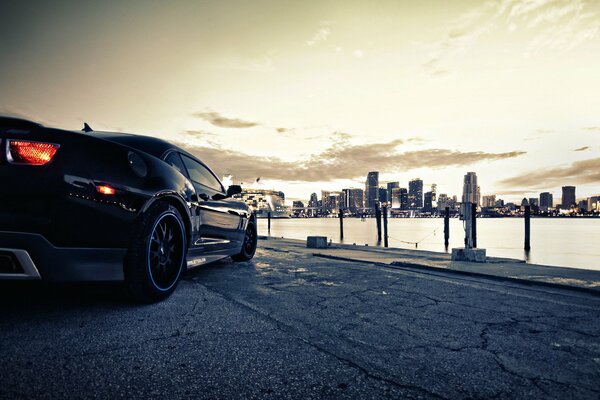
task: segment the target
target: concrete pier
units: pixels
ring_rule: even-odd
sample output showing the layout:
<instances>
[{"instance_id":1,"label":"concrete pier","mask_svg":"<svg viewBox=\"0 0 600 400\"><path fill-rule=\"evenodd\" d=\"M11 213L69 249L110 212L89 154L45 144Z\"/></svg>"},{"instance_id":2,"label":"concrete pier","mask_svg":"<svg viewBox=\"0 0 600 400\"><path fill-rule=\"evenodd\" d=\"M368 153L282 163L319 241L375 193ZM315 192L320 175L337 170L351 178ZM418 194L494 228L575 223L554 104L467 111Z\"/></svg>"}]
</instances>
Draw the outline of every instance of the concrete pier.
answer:
<instances>
[{"instance_id":1,"label":"concrete pier","mask_svg":"<svg viewBox=\"0 0 600 400\"><path fill-rule=\"evenodd\" d=\"M322 249L307 249L306 242L271 238L260 241L257 253L251 262L233 263L227 260L188 272L172 297L161 303L144 306L128 304L118 286L65 286L41 285L28 282L0 283L0 398L71 398L75 397L126 398L332 398L360 399L408 398L441 399L482 398L558 398L598 399L600 387L600 272L530 265L513 260L488 258L487 264L452 262L448 254L419 251L335 245Z\"/></svg>"}]
</instances>

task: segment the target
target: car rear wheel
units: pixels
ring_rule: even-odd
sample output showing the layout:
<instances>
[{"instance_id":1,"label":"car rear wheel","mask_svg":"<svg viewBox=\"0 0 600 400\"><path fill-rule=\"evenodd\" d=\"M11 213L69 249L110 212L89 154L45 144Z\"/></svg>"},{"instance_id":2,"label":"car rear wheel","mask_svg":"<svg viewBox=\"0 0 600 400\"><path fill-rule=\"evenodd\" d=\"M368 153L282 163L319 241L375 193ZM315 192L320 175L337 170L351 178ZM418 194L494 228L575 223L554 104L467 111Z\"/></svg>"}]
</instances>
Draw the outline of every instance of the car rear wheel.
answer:
<instances>
[{"instance_id":1,"label":"car rear wheel","mask_svg":"<svg viewBox=\"0 0 600 400\"><path fill-rule=\"evenodd\" d=\"M129 291L135 301L147 303L158 301L167 297L175 290L185 266L186 244L186 235L181 216L176 208L164 202L158 202L150 207L136 228L133 239L125 265L125 281Z\"/></svg>"},{"instance_id":2,"label":"car rear wheel","mask_svg":"<svg viewBox=\"0 0 600 400\"><path fill-rule=\"evenodd\" d=\"M249 221L248 225L246 229L244 239L240 253L236 254L231 257L234 261L246 261L252 259L255 253L257 246L257 240L258 238L257 233L257 229L254 221Z\"/></svg>"}]
</instances>

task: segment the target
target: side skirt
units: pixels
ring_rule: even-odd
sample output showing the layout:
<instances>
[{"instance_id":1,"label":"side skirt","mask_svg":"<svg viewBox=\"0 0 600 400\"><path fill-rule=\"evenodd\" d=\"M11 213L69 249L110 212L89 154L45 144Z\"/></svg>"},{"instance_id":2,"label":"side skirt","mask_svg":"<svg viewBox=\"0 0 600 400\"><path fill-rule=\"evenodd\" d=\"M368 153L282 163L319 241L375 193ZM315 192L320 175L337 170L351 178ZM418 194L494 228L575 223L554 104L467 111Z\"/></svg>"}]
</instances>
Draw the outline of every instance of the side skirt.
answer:
<instances>
[{"instance_id":1,"label":"side skirt","mask_svg":"<svg viewBox=\"0 0 600 400\"><path fill-rule=\"evenodd\" d=\"M228 254L218 254L216 255L199 255L192 258L188 255L187 268L189 270L197 267L203 265L220 260L229 256Z\"/></svg>"}]
</instances>

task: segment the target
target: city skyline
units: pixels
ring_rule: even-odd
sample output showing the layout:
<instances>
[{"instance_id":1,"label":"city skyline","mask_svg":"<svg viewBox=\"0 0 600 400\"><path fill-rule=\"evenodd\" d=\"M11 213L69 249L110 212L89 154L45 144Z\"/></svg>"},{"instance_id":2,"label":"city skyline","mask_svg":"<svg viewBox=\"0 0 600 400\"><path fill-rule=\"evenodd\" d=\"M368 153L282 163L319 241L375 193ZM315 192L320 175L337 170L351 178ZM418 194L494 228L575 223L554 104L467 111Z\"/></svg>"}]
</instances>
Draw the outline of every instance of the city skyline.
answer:
<instances>
[{"instance_id":1,"label":"city skyline","mask_svg":"<svg viewBox=\"0 0 600 400\"><path fill-rule=\"evenodd\" d=\"M496 194L515 201L549 190L557 199L564 185L577 186L579 197L597 196L600 179L600 53L600 2L556 0L520 1L513 0L396 2L327 1L286 3L267 1L254 4L240 1L101 4L65 1L10 3L3 8L6 23L0 27L0 48L5 56L0 77L0 113L23 116L58 128L81 129L85 120L96 130L137 132L177 142L213 166L220 176L231 176L232 182L251 186L260 177L259 186L285 191L290 199L303 198L312 191L362 187L368 171L379 170L381 182L405 182L418 176L426 183L437 183L439 193L458 193L465 170L476 170L482 183L482 195Z\"/></svg>"},{"instance_id":2,"label":"city skyline","mask_svg":"<svg viewBox=\"0 0 600 400\"><path fill-rule=\"evenodd\" d=\"M529 198L523 197L520 202L509 202L494 195L481 195L478 178L476 172L467 172L463 178L462 196L459 201L457 196L444 193L437 193L437 184L433 183L430 191L423 193L423 180L416 178L408 182L408 188L400 186L399 182L378 182L379 171L370 171L367 176L364 190L359 188L345 188L340 191L321 191L321 201L313 191L307 204L302 201L294 200L292 208L295 216L326 216L343 211L356 216L372 213L378 205L387 207L393 212L410 212L413 217L415 212L427 215L436 215L448 207L451 212L457 212L459 205L466 203L475 204L479 210L490 216L513 216L524 210L523 206L532 206L531 211L537 214L554 216L567 214L576 215L588 213L597 214L600 210L600 196L593 196L577 201L575 186L562 186L561 202L554 203L552 193L542 191L538 196ZM282 199L286 196L279 192Z\"/></svg>"}]
</instances>

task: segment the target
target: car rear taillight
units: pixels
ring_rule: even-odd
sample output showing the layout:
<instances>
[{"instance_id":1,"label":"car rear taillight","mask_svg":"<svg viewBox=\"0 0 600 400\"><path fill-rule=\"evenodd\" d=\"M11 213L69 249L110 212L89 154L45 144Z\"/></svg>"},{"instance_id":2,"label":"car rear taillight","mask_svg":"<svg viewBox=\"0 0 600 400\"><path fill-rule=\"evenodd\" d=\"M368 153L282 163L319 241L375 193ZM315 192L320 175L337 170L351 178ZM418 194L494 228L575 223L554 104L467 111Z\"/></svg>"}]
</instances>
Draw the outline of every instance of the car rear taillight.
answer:
<instances>
[{"instance_id":1,"label":"car rear taillight","mask_svg":"<svg viewBox=\"0 0 600 400\"><path fill-rule=\"evenodd\" d=\"M114 188L108 185L96 185L96 189L98 193L106 195L114 195L116 192Z\"/></svg>"},{"instance_id":2,"label":"car rear taillight","mask_svg":"<svg viewBox=\"0 0 600 400\"><path fill-rule=\"evenodd\" d=\"M52 160L60 146L57 144L49 143L18 140L8 140L7 142L6 153L7 161L14 164L36 165L37 166L46 164Z\"/></svg>"}]
</instances>

